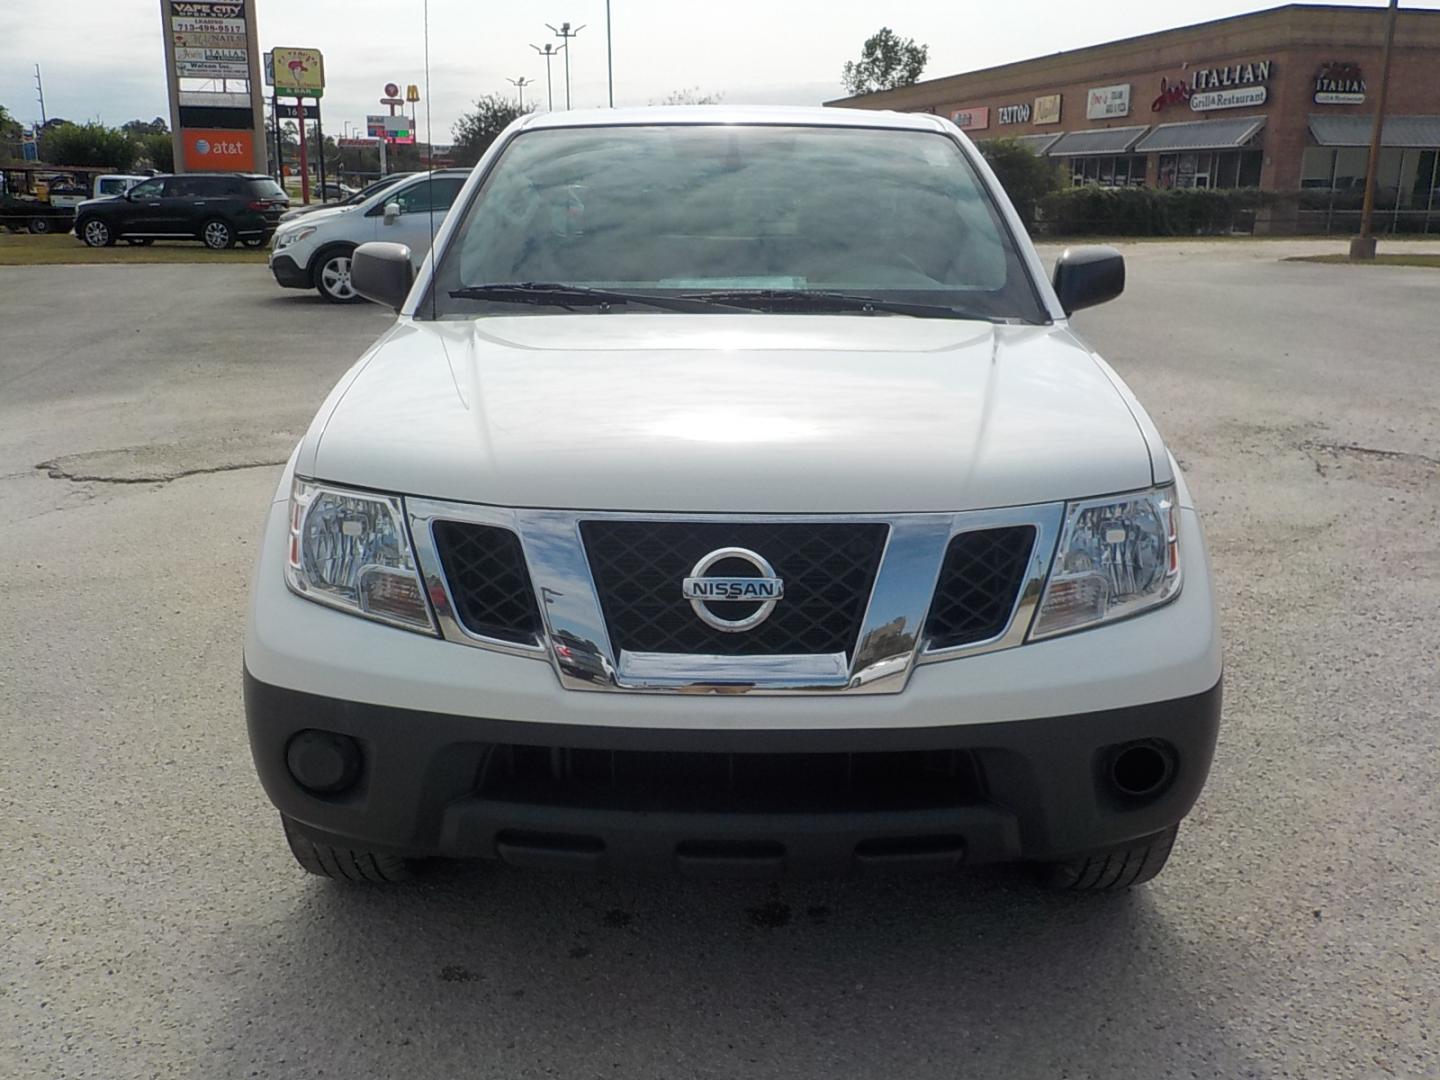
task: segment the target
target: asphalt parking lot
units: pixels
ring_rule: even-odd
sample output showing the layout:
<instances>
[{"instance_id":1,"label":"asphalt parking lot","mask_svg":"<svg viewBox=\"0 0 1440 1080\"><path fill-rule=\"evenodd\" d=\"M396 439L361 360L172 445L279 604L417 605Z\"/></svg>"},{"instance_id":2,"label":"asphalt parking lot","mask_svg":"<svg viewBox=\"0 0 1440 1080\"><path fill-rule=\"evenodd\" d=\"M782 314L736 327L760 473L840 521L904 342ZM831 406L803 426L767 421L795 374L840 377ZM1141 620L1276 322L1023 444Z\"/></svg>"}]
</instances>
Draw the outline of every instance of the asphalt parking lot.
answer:
<instances>
[{"instance_id":1,"label":"asphalt parking lot","mask_svg":"<svg viewBox=\"0 0 1440 1080\"><path fill-rule=\"evenodd\" d=\"M1226 626L1226 716L1214 772L1167 871L1152 885L1118 898L1052 897L1003 870L939 879L757 885L568 878L490 867L447 871L416 886L388 891L338 888L297 871L251 768L239 695L245 592L261 516L283 462L329 387L389 321L377 307L341 308L275 288L262 266L0 267L0 1018L0 1077L826 1077L1440 1077L1440 340L1440 272L1283 263L1279 255L1340 245L1159 243L1128 246L1131 288L1119 302L1076 319L1146 403L1184 465L1206 519Z\"/></svg>"}]
</instances>

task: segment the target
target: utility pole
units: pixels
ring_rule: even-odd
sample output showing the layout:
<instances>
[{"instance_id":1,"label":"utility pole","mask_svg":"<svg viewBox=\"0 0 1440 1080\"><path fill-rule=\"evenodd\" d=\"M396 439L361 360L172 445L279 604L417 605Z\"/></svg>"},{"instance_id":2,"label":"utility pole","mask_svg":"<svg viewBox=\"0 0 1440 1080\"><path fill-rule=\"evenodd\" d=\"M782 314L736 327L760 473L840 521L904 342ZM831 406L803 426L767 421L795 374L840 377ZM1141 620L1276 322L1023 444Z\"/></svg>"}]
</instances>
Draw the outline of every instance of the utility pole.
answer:
<instances>
[{"instance_id":1,"label":"utility pole","mask_svg":"<svg viewBox=\"0 0 1440 1080\"><path fill-rule=\"evenodd\" d=\"M47 122L40 65L36 62L35 67L35 76L41 119L41 127L43 128Z\"/></svg>"},{"instance_id":2,"label":"utility pole","mask_svg":"<svg viewBox=\"0 0 1440 1080\"><path fill-rule=\"evenodd\" d=\"M519 107L522 113L524 110L524 87L535 81L523 76L518 79L508 78L506 80L516 86L519 94Z\"/></svg>"},{"instance_id":3,"label":"utility pole","mask_svg":"<svg viewBox=\"0 0 1440 1080\"><path fill-rule=\"evenodd\" d=\"M1373 234L1373 215L1391 70L1392 54L1398 14L1398 0L1390 0L1387 15L1381 81L1370 143L1360 233L1350 244L1350 259L1355 260L1374 260L1378 243Z\"/></svg>"},{"instance_id":4,"label":"utility pole","mask_svg":"<svg viewBox=\"0 0 1440 1080\"><path fill-rule=\"evenodd\" d=\"M569 41L578 36L579 32L585 28L585 24L572 29L570 22L564 22L559 29L550 24L545 24L558 36L565 40L565 72L566 94L566 109L571 110L571 105L570 55L568 49Z\"/></svg>"},{"instance_id":5,"label":"utility pole","mask_svg":"<svg viewBox=\"0 0 1440 1080\"><path fill-rule=\"evenodd\" d=\"M547 81L548 111L553 111L553 87L551 77L551 61L554 55L566 50L566 45L556 48L552 43L548 43L543 47L532 44L531 48L537 51L540 55L544 56L546 61Z\"/></svg>"},{"instance_id":6,"label":"utility pole","mask_svg":"<svg viewBox=\"0 0 1440 1080\"><path fill-rule=\"evenodd\" d=\"M613 60L611 14L611 0L606 0L606 25L607 59L608 103L610 108L614 109Z\"/></svg>"}]
</instances>

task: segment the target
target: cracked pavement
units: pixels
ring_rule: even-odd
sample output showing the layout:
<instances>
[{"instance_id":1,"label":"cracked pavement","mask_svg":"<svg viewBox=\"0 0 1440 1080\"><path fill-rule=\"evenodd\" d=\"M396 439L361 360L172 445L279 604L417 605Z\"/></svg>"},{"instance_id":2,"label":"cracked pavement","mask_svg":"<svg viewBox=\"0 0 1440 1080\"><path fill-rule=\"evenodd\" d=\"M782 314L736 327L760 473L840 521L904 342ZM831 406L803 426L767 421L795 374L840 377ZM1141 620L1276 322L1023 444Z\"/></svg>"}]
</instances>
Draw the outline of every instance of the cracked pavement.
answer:
<instances>
[{"instance_id":1,"label":"cracked pavement","mask_svg":"<svg viewBox=\"0 0 1440 1080\"><path fill-rule=\"evenodd\" d=\"M1153 885L1116 899L1045 896L1004 870L941 879L765 884L576 879L484 867L451 869L411 889L347 891L298 873L252 772L242 721L239 672L245 592L259 526L283 459L333 382L389 321L376 307L340 308L274 287L260 266L0 267L0 1077L415 1077L817 1077L1412 1078L1440 1078L1440 444L1440 272L1283 263L1281 255L1344 249L1330 243L1129 244L1130 293L1076 322L1140 395L1185 466L1209 533L1227 641L1226 715L1214 772L1168 869Z\"/></svg>"}]
</instances>

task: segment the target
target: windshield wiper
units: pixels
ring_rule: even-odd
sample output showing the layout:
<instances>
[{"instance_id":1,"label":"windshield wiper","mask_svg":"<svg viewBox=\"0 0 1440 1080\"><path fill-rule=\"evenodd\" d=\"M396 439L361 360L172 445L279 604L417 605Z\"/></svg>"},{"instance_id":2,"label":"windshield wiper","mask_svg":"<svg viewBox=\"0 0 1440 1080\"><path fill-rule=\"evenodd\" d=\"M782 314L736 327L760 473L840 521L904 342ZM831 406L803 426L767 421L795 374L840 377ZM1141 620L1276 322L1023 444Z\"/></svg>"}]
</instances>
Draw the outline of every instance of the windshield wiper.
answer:
<instances>
[{"instance_id":1,"label":"windshield wiper","mask_svg":"<svg viewBox=\"0 0 1440 1080\"><path fill-rule=\"evenodd\" d=\"M720 290L684 294L685 299L721 303L773 311L806 312L854 311L865 313L889 313L925 318L965 318L957 309L947 306L904 302L838 292L779 289L742 289L738 290Z\"/></svg>"},{"instance_id":2,"label":"windshield wiper","mask_svg":"<svg viewBox=\"0 0 1440 1080\"><path fill-rule=\"evenodd\" d=\"M607 310L611 305L640 304L667 310L693 312L729 307L741 311L739 306L723 304L721 298L711 299L696 297L660 296L559 283L527 281L494 283L466 286L449 291L449 296L456 299L490 300L495 302L558 306L571 310L582 307L597 307Z\"/></svg>"}]
</instances>

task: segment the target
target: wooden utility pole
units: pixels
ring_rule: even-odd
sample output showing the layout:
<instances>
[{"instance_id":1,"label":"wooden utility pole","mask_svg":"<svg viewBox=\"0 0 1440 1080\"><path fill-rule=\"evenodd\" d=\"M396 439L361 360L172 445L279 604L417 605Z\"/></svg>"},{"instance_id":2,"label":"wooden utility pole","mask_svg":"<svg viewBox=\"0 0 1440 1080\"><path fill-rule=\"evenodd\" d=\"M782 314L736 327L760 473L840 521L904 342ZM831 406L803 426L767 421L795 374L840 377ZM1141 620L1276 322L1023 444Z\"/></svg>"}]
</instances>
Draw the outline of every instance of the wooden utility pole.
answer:
<instances>
[{"instance_id":1,"label":"wooden utility pole","mask_svg":"<svg viewBox=\"0 0 1440 1080\"><path fill-rule=\"evenodd\" d=\"M1378 243L1373 234L1373 216L1391 71L1392 55L1398 12L1398 0L1390 0L1387 17L1381 79L1370 145L1360 231L1360 235L1351 241L1349 257L1353 260L1374 260Z\"/></svg>"}]
</instances>

